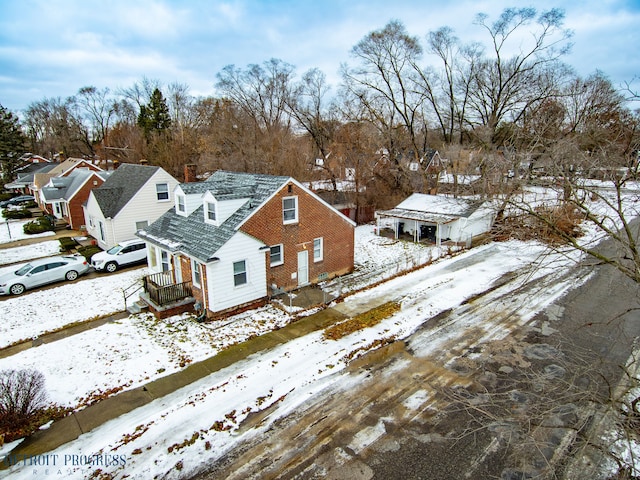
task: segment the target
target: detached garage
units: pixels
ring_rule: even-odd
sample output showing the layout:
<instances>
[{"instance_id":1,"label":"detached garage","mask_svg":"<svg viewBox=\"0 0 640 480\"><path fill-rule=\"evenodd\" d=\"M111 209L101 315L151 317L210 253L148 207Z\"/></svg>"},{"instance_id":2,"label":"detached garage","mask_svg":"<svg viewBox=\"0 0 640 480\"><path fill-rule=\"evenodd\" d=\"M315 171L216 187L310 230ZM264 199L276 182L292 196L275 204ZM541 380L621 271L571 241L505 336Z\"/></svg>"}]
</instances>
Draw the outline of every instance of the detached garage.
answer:
<instances>
[{"instance_id":1,"label":"detached garage","mask_svg":"<svg viewBox=\"0 0 640 480\"><path fill-rule=\"evenodd\" d=\"M495 218L495 213L488 202L457 198L445 196L414 193L394 208L390 210L376 212L378 234L392 235L396 239L405 239L439 245L444 241L448 241L470 245L473 238L490 230Z\"/></svg>"}]
</instances>

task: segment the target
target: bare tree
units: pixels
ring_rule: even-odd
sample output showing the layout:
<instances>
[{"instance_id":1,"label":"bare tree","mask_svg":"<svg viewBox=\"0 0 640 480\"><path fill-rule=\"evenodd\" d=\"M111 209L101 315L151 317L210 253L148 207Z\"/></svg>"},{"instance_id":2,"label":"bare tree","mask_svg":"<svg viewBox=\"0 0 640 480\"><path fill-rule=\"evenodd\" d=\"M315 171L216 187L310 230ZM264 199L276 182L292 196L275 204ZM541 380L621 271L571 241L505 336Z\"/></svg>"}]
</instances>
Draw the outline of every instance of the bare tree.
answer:
<instances>
[{"instance_id":1,"label":"bare tree","mask_svg":"<svg viewBox=\"0 0 640 480\"><path fill-rule=\"evenodd\" d=\"M571 36L571 32L563 28L564 12L558 9L552 9L538 14L534 8L509 8L504 10L497 20L489 25L487 14L479 14L476 18L476 23L485 29L489 35L492 53L480 64L471 78L468 122L486 127L487 135L486 141L491 145L498 144L498 131L502 121L518 122L532 105L545 99L554 94L557 83L556 73L560 73L558 61L572 47L568 41ZM524 29L530 34L529 40L523 37Z\"/></svg>"}]
</instances>

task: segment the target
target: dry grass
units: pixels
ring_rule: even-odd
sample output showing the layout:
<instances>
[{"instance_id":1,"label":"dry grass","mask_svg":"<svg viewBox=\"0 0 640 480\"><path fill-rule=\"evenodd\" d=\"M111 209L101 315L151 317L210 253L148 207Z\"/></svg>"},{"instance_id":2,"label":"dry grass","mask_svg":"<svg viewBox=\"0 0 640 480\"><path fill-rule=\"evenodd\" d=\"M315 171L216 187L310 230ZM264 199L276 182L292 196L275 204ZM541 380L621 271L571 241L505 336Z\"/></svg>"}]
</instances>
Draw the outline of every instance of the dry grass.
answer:
<instances>
[{"instance_id":1,"label":"dry grass","mask_svg":"<svg viewBox=\"0 0 640 480\"><path fill-rule=\"evenodd\" d=\"M388 302L364 313L358 315L338 324L330 326L324 330L323 338L329 340L337 340L352 333L375 325L397 312L401 307L399 303L395 302Z\"/></svg>"}]
</instances>

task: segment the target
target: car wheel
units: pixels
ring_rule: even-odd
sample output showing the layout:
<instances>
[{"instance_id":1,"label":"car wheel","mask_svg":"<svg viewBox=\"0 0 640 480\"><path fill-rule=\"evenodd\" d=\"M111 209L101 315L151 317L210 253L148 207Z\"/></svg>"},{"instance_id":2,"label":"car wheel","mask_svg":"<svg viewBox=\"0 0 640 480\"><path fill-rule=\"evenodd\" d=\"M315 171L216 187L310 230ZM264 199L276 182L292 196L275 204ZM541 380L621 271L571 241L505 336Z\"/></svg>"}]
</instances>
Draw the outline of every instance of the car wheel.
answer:
<instances>
[{"instance_id":1,"label":"car wheel","mask_svg":"<svg viewBox=\"0 0 640 480\"><path fill-rule=\"evenodd\" d=\"M18 295L22 294L25 290L25 289L24 285L20 284L15 284L10 287L10 293L14 295Z\"/></svg>"},{"instance_id":2,"label":"car wheel","mask_svg":"<svg viewBox=\"0 0 640 480\"><path fill-rule=\"evenodd\" d=\"M66 280L71 281L72 281L78 278L78 274L76 271L72 270L71 270L67 272L65 276Z\"/></svg>"},{"instance_id":3,"label":"car wheel","mask_svg":"<svg viewBox=\"0 0 640 480\"><path fill-rule=\"evenodd\" d=\"M105 266L105 270L110 273L112 273L116 271L117 269L117 264L114 262L108 262Z\"/></svg>"}]
</instances>

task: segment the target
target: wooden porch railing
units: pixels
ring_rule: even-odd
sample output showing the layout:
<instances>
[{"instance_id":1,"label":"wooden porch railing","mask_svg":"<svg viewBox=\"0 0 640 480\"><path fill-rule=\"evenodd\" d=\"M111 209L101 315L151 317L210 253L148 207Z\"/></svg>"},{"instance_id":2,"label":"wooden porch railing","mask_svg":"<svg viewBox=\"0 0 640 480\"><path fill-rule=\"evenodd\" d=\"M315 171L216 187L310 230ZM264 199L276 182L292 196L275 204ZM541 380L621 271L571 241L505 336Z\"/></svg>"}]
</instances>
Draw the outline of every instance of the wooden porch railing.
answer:
<instances>
[{"instance_id":1,"label":"wooden porch railing","mask_svg":"<svg viewBox=\"0 0 640 480\"><path fill-rule=\"evenodd\" d=\"M192 282L190 281L179 283L174 283L173 272L168 271L150 275L143 278L143 286L149 297L155 304L161 306L181 300L192 295Z\"/></svg>"}]
</instances>

